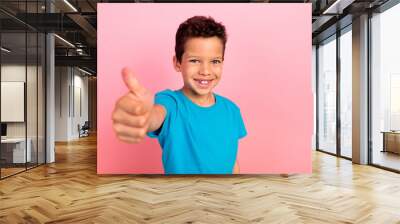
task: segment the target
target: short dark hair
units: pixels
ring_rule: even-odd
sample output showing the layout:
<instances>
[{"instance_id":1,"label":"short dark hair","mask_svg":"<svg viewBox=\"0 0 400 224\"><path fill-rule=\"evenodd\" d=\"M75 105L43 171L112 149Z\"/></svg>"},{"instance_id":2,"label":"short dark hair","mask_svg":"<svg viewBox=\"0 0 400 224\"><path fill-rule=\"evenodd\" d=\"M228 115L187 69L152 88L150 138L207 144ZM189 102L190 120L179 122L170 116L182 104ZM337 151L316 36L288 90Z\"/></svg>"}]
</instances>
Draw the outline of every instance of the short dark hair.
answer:
<instances>
[{"instance_id":1,"label":"short dark hair","mask_svg":"<svg viewBox=\"0 0 400 224\"><path fill-rule=\"evenodd\" d=\"M220 39L223 45L223 54L224 54L226 42L227 42L227 36L225 26L221 23L216 22L212 17L198 16L194 16L184 21L186 22L181 23L176 33L175 46L175 55L178 61L181 62L182 56L184 52L185 43L189 38L198 37L204 37L204 38L217 36Z\"/></svg>"}]
</instances>

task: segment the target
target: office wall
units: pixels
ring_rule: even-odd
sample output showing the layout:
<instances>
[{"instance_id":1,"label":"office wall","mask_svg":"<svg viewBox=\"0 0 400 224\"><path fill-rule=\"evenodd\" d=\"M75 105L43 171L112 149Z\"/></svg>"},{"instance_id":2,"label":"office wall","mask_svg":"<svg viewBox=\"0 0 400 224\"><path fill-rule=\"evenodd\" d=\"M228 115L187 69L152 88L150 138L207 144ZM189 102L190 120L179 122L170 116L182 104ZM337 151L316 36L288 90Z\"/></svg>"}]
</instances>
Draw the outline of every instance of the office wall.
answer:
<instances>
[{"instance_id":1,"label":"office wall","mask_svg":"<svg viewBox=\"0 0 400 224\"><path fill-rule=\"evenodd\" d=\"M55 70L55 141L68 141L68 134L69 130L68 119L70 115L69 106L69 90L70 76L68 70L70 69L67 67L56 67Z\"/></svg>"},{"instance_id":2,"label":"office wall","mask_svg":"<svg viewBox=\"0 0 400 224\"><path fill-rule=\"evenodd\" d=\"M55 121L56 124L55 129L55 141L67 141L79 138L78 128L78 124L83 125L88 119L88 77L82 75L85 75L77 69L72 67L56 67L55 70Z\"/></svg>"},{"instance_id":3,"label":"office wall","mask_svg":"<svg viewBox=\"0 0 400 224\"><path fill-rule=\"evenodd\" d=\"M78 123L81 127L88 119L88 76L83 77L81 72L74 67L73 75L74 79L72 84L73 88L71 88L73 96L72 95L73 102L71 102L72 119L71 120L71 132L72 138L78 138L79 136L78 127Z\"/></svg>"},{"instance_id":4,"label":"office wall","mask_svg":"<svg viewBox=\"0 0 400 224\"><path fill-rule=\"evenodd\" d=\"M37 83L36 74L36 66L29 66L25 67L25 65L11 64L6 64L1 66L1 75L2 73L1 81L18 81L25 82L25 73L27 68L27 100L27 108L29 108L29 112L37 110L37 106L42 107L43 105L43 101L38 101L37 98L36 87ZM25 122L11 122L7 124L7 137L25 137ZM32 125L32 122L36 122L37 118L36 112L34 113L27 113L28 133L36 133L36 123ZM38 67L40 75L42 71L42 68ZM2 108L2 110L6 110L8 108Z\"/></svg>"}]
</instances>

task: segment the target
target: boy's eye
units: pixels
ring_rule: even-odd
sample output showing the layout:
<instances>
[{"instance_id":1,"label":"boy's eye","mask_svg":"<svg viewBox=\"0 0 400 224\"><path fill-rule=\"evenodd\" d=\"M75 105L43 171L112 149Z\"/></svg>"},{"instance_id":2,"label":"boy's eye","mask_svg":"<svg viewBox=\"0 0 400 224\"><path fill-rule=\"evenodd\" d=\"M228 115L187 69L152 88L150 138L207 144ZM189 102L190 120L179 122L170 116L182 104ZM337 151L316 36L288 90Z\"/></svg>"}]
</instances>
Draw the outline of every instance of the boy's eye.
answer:
<instances>
[{"instance_id":1,"label":"boy's eye","mask_svg":"<svg viewBox=\"0 0 400 224\"><path fill-rule=\"evenodd\" d=\"M201 62L199 60L195 59L191 59L188 61L192 63L196 63Z\"/></svg>"},{"instance_id":2,"label":"boy's eye","mask_svg":"<svg viewBox=\"0 0 400 224\"><path fill-rule=\"evenodd\" d=\"M219 60L212 60L212 63L215 64L220 64L222 62Z\"/></svg>"}]
</instances>

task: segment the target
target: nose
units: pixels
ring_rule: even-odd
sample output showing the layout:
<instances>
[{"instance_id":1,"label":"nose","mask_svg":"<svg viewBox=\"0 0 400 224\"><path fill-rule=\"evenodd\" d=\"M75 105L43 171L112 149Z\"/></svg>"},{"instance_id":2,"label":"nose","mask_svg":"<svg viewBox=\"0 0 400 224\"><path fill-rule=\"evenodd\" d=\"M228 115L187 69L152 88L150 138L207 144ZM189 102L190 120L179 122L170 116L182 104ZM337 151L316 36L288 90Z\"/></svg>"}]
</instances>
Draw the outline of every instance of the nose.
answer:
<instances>
[{"instance_id":1,"label":"nose","mask_svg":"<svg viewBox=\"0 0 400 224\"><path fill-rule=\"evenodd\" d=\"M199 74L200 72L200 75L202 75L206 76L211 75L211 68L209 64L207 63L201 63Z\"/></svg>"}]
</instances>

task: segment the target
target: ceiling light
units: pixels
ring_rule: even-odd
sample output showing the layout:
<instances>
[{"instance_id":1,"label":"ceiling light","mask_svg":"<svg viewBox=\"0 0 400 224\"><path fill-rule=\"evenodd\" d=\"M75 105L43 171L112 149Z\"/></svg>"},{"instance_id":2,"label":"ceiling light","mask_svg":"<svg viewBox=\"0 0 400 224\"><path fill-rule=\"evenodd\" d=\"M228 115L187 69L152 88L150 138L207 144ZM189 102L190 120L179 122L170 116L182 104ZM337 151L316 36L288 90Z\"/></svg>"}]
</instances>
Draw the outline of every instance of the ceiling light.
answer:
<instances>
[{"instance_id":1,"label":"ceiling light","mask_svg":"<svg viewBox=\"0 0 400 224\"><path fill-rule=\"evenodd\" d=\"M356 0L337 0L325 10L324 11L322 14L342 14L344 9L354 2Z\"/></svg>"},{"instance_id":2,"label":"ceiling light","mask_svg":"<svg viewBox=\"0 0 400 224\"><path fill-rule=\"evenodd\" d=\"M75 48L75 45L74 45L65 39L60 36L56 34L53 35L68 45L74 48Z\"/></svg>"},{"instance_id":3,"label":"ceiling light","mask_svg":"<svg viewBox=\"0 0 400 224\"><path fill-rule=\"evenodd\" d=\"M67 1L69 0L64 0L64 1L74 12L78 12L78 10L69 2Z\"/></svg>"},{"instance_id":4,"label":"ceiling light","mask_svg":"<svg viewBox=\"0 0 400 224\"><path fill-rule=\"evenodd\" d=\"M79 70L84 73L90 75L90 76L94 74L90 73L89 72L78 67L78 71Z\"/></svg>"},{"instance_id":5,"label":"ceiling light","mask_svg":"<svg viewBox=\"0 0 400 224\"><path fill-rule=\"evenodd\" d=\"M2 47L1 46L1 51L3 51L7 53L10 53L12 51L6 48Z\"/></svg>"}]
</instances>

